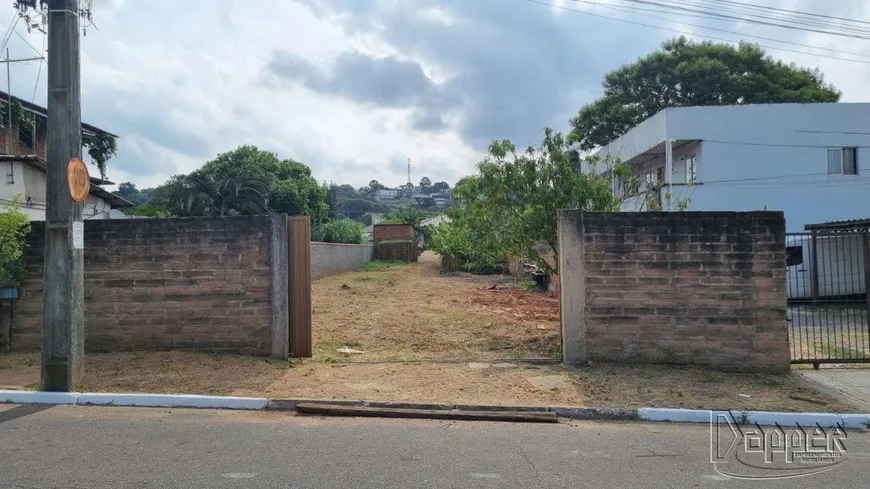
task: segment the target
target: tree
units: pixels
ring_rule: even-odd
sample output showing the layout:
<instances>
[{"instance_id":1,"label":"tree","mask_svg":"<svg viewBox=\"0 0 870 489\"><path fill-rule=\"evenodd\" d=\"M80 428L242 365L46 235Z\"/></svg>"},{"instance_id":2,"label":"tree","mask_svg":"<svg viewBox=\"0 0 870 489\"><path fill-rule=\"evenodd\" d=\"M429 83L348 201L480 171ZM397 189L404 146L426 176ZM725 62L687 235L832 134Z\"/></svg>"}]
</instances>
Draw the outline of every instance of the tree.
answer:
<instances>
[{"instance_id":1,"label":"tree","mask_svg":"<svg viewBox=\"0 0 870 489\"><path fill-rule=\"evenodd\" d=\"M364 240L365 225L358 221L345 218L338 218L316 226L312 229L311 236L312 241L333 243L356 244L362 244Z\"/></svg>"},{"instance_id":2,"label":"tree","mask_svg":"<svg viewBox=\"0 0 870 489\"><path fill-rule=\"evenodd\" d=\"M275 153L261 150L254 146L243 146L232 151L218 155L215 159L205 164L198 172L207 173L214 173L219 176L217 180L236 173L244 175L249 180L263 178L269 185L267 199L273 211L290 215L309 215L313 223L326 221L329 207L325 201L327 190L314 179L309 168L302 163L289 159L279 159Z\"/></svg>"},{"instance_id":3,"label":"tree","mask_svg":"<svg viewBox=\"0 0 870 489\"><path fill-rule=\"evenodd\" d=\"M138 206L147 203L151 200L153 191L155 189L139 189L131 182L124 182L118 185L118 189L114 194Z\"/></svg>"},{"instance_id":4,"label":"tree","mask_svg":"<svg viewBox=\"0 0 870 489\"><path fill-rule=\"evenodd\" d=\"M510 140L493 141L489 148L489 154L478 166L478 175L461 180L452 193L458 204L448 213L456 226L466 226L462 233L470 243L479 248L478 253L489 256L511 254L529 259L549 273L557 273L558 254L556 220L559 209L577 209L591 211L614 211L619 209L622 199L611 191L611 176L626 179L629 175L627 165L619 162L604 162L606 166L590 157L585 163L589 166L581 172L575 161L570 143L560 134L547 128L543 142L537 147L531 147L521 154L516 154L516 148ZM539 250L540 243L549 249L553 260L548 260Z\"/></svg>"},{"instance_id":5,"label":"tree","mask_svg":"<svg viewBox=\"0 0 870 489\"><path fill-rule=\"evenodd\" d=\"M164 212L169 216L189 216L191 213L188 205L193 189L188 180L187 175L181 174L172 176L167 182L154 189L153 195L150 204L155 208L155 212Z\"/></svg>"},{"instance_id":6,"label":"tree","mask_svg":"<svg viewBox=\"0 0 870 489\"><path fill-rule=\"evenodd\" d=\"M571 121L571 140L578 142L581 149L588 150L608 143L661 110L669 107L785 103L837 102L842 94L825 80L819 71L786 64L771 58L758 46L741 42L740 47L710 42L695 42L680 37L665 42L661 49L633 63L622 66L606 75L604 81L604 96L583 107Z\"/></svg>"},{"instance_id":7,"label":"tree","mask_svg":"<svg viewBox=\"0 0 870 489\"><path fill-rule=\"evenodd\" d=\"M249 215L262 214L268 212L268 198L269 184L263 176L251 176L238 172L233 174L222 176L212 173L195 173L191 176L189 185L193 188L188 197L187 210L191 215L214 216Z\"/></svg>"},{"instance_id":8,"label":"tree","mask_svg":"<svg viewBox=\"0 0 870 489\"><path fill-rule=\"evenodd\" d=\"M29 215L20 210L20 194L16 194L10 201L0 205L0 284L9 285L20 280L24 274L25 270L22 258L26 246L25 239L31 228Z\"/></svg>"},{"instance_id":9,"label":"tree","mask_svg":"<svg viewBox=\"0 0 870 489\"><path fill-rule=\"evenodd\" d=\"M378 191L377 190L387 188L382 185L376 180L371 180L368 186L369 191L373 193Z\"/></svg>"},{"instance_id":10,"label":"tree","mask_svg":"<svg viewBox=\"0 0 870 489\"><path fill-rule=\"evenodd\" d=\"M447 182L441 181L435 183L432 187L433 193L441 193L446 192L450 190L450 186Z\"/></svg>"},{"instance_id":11,"label":"tree","mask_svg":"<svg viewBox=\"0 0 870 489\"><path fill-rule=\"evenodd\" d=\"M420 181L420 187L422 192L424 193L428 193L427 190L431 187L432 183L429 177L423 177Z\"/></svg>"}]
</instances>

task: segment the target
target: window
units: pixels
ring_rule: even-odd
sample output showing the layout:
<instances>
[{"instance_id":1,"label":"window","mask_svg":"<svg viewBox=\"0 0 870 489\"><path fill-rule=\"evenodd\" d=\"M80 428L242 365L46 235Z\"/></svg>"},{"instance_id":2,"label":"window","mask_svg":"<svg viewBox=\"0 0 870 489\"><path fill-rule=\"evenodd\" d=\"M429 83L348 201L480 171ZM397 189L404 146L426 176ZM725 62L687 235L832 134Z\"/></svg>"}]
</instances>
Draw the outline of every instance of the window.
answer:
<instances>
[{"instance_id":1,"label":"window","mask_svg":"<svg viewBox=\"0 0 870 489\"><path fill-rule=\"evenodd\" d=\"M649 190L655 188L657 184L656 172L649 172L645 174L645 189Z\"/></svg>"},{"instance_id":2,"label":"window","mask_svg":"<svg viewBox=\"0 0 870 489\"><path fill-rule=\"evenodd\" d=\"M827 154L828 175L857 175L857 152L856 148L828 148Z\"/></svg>"},{"instance_id":3,"label":"window","mask_svg":"<svg viewBox=\"0 0 870 489\"><path fill-rule=\"evenodd\" d=\"M693 155L687 156L683 158L685 165L685 183L688 184L695 182L696 178L696 157L693 153Z\"/></svg>"},{"instance_id":4,"label":"window","mask_svg":"<svg viewBox=\"0 0 870 489\"><path fill-rule=\"evenodd\" d=\"M786 265L790 267L803 264L803 246L790 246L786 248Z\"/></svg>"}]
</instances>

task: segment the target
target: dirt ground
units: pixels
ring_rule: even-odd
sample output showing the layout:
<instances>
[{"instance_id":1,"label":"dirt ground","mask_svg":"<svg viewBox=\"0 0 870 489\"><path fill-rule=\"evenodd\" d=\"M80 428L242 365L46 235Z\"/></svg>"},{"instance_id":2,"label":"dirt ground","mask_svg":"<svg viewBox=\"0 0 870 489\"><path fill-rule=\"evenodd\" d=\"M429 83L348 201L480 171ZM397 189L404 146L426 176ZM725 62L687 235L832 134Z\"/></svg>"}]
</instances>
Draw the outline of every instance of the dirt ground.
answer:
<instances>
[{"instance_id":1,"label":"dirt ground","mask_svg":"<svg viewBox=\"0 0 870 489\"><path fill-rule=\"evenodd\" d=\"M443 363L412 362L406 363L345 364L308 360L290 363L271 359L189 352L97 353L87 357L85 383L81 390L92 392L142 392L334 399L351 399L518 405L560 405L631 408L636 407L668 407L706 409L854 412L852 408L806 388L795 375L755 375L722 373L687 367L600 365L573 370L560 365L541 365L480 362ZM39 362L38 353L0 355L0 386L36 389L39 381Z\"/></svg>"},{"instance_id":2,"label":"dirt ground","mask_svg":"<svg viewBox=\"0 0 870 489\"><path fill-rule=\"evenodd\" d=\"M439 274L437 257L427 252L417 264L386 267L344 274L315 281L312 285L314 358L290 361L198 352L142 352L87 355L84 392L144 392L336 399L355 399L515 405L564 405L631 408L644 406L747 410L822 411L849 412L854 410L805 387L795 375L771 376L720 373L697 368L654 366L596 365L580 369L515 361L521 359L559 357L559 305L557 296L521 290L510 278ZM35 353L0 354L0 388L38 388L39 356ZM340 353L339 348L349 348L363 353Z\"/></svg>"},{"instance_id":3,"label":"dirt ground","mask_svg":"<svg viewBox=\"0 0 870 489\"><path fill-rule=\"evenodd\" d=\"M312 285L314 359L325 361L434 360L464 360L542 358L559 357L559 305L557 296L521 290L504 277L476 277L465 274L440 275L438 255L426 251L417 263L344 274L317 280ZM365 352L349 356L336 351L344 347Z\"/></svg>"}]
</instances>

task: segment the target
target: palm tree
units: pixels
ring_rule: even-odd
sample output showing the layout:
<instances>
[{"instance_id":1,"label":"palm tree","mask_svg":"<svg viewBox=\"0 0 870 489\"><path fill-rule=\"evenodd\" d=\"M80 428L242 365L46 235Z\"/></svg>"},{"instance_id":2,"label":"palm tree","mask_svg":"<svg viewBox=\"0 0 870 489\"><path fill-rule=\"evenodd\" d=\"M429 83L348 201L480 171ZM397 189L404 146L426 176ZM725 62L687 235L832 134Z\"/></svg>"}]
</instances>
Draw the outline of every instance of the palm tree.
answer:
<instances>
[{"instance_id":1,"label":"palm tree","mask_svg":"<svg viewBox=\"0 0 870 489\"><path fill-rule=\"evenodd\" d=\"M211 216L224 216L262 214L268 212L268 200L267 196L269 187L268 181L264 177L238 174L231 174L221 178L213 174L193 174L188 179L190 191L187 204L187 210L190 215Z\"/></svg>"}]
</instances>

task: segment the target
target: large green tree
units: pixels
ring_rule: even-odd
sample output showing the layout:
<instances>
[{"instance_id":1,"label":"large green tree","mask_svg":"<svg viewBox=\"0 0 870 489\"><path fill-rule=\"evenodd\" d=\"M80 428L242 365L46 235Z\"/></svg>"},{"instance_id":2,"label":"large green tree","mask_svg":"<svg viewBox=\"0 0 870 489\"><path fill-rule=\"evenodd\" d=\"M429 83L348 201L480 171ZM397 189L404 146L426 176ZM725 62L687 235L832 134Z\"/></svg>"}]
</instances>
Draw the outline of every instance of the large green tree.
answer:
<instances>
[{"instance_id":1,"label":"large green tree","mask_svg":"<svg viewBox=\"0 0 870 489\"><path fill-rule=\"evenodd\" d=\"M453 190L453 196L457 203L448 213L453 221L449 226L464 226L464 230L459 234L476 248L475 253L493 256L512 254L531 260L547 272L556 273L558 260L557 233L557 214L560 209L578 209L592 211L616 211L623 199L611 191L611 175L624 178L629 174L626 165L619 162L597 162L591 157L586 163L591 171L580 171L576 149L560 134L546 128L544 140L539 146L530 148L519 154L510 140L493 141L489 148L489 154L478 166L478 174L461 180ZM547 261L540 251L539 244L549 249L554 261Z\"/></svg>"},{"instance_id":2,"label":"large green tree","mask_svg":"<svg viewBox=\"0 0 870 489\"><path fill-rule=\"evenodd\" d=\"M235 210L225 212L247 214L271 211L295 215L310 215L313 223L325 222L329 208L326 202L326 187L319 184L313 177L309 168L302 163L289 159L279 159L275 153L261 150L253 146L243 146L232 151L220 154L191 174L174 176L166 183L155 189L151 203L166 210L169 214L178 216L203 215L205 196L209 196L215 206L209 206L209 213L219 213L225 203ZM259 193L263 198L261 203Z\"/></svg>"},{"instance_id":3,"label":"large green tree","mask_svg":"<svg viewBox=\"0 0 870 489\"><path fill-rule=\"evenodd\" d=\"M604 80L604 96L583 107L571 121L571 139L587 150L603 145L624 134L643 120L668 107L783 103L837 102L842 94L826 81L820 72L772 59L759 47L748 43L742 43L738 46L709 42L695 42L680 37L665 42L660 50L608 73Z\"/></svg>"}]
</instances>

